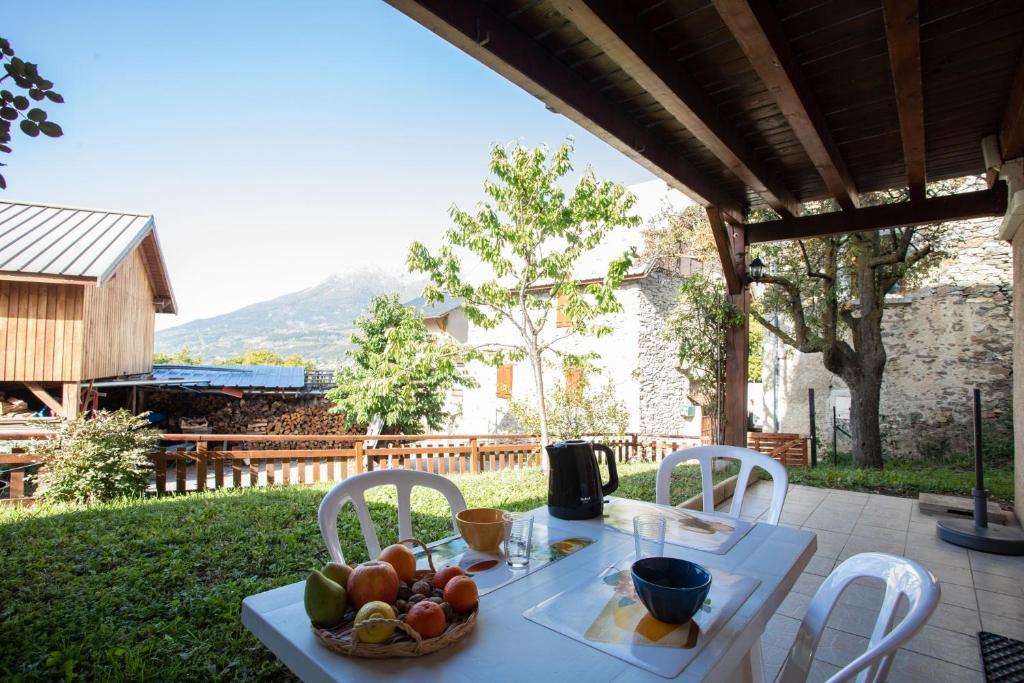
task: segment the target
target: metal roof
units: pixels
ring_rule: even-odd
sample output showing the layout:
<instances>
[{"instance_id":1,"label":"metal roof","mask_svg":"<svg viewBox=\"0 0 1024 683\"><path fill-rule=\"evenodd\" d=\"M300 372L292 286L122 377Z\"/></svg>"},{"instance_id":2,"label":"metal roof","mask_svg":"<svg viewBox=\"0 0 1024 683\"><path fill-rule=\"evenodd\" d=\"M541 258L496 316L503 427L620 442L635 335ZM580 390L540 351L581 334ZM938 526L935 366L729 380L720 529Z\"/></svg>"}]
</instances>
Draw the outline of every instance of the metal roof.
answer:
<instances>
[{"instance_id":1,"label":"metal roof","mask_svg":"<svg viewBox=\"0 0 1024 683\"><path fill-rule=\"evenodd\" d=\"M211 387L219 387L277 389L303 389L305 382L305 371L303 367L252 365L195 366L188 365L153 365L153 379L168 384L186 384L191 385L204 384Z\"/></svg>"},{"instance_id":2,"label":"metal roof","mask_svg":"<svg viewBox=\"0 0 1024 683\"><path fill-rule=\"evenodd\" d=\"M113 276L118 267L127 256L140 247L154 293L158 311L174 313L176 308L166 269L156 236L153 215L9 201L0 201L0 275L28 275L102 285Z\"/></svg>"},{"instance_id":3,"label":"metal roof","mask_svg":"<svg viewBox=\"0 0 1024 683\"><path fill-rule=\"evenodd\" d=\"M432 319L441 317L461 307L463 300L460 298L445 298L440 302L428 304L422 295L405 303L406 307L412 307L418 309L422 314L425 319Z\"/></svg>"}]
</instances>

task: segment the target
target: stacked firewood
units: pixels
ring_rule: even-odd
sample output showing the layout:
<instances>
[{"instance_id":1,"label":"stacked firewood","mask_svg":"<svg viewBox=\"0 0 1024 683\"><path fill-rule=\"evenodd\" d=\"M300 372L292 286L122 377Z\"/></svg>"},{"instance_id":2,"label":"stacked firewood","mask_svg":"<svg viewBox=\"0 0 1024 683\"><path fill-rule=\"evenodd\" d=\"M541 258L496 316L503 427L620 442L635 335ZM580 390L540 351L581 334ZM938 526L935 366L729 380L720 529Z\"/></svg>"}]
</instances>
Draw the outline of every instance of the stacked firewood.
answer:
<instances>
[{"instance_id":1,"label":"stacked firewood","mask_svg":"<svg viewBox=\"0 0 1024 683\"><path fill-rule=\"evenodd\" d=\"M207 428L203 432L216 434L302 434L315 435L348 433L343 416L329 413L332 403L318 396L287 396L261 395L247 396L241 399L216 394L202 395L178 393L153 392L146 397L145 409L164 413L168 419L162 427L167 431L195 433L195 429L190 427L205 421ZM352 433L362 433L361 429L354 429Z\"/></svg>"}]
</instances>

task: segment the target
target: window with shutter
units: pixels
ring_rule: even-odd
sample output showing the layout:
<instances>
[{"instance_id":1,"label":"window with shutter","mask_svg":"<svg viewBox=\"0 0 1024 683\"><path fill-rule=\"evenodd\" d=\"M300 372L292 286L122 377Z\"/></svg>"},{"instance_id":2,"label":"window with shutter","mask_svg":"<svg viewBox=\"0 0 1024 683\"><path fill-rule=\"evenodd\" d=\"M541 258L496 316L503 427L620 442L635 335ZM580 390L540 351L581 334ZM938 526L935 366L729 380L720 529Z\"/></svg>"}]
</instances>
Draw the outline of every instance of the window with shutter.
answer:
<instances>
[{"instance_id":1,"label":"window with shutter","mask_svg":"<svg viewBox=\"0 0 1024 683\"><path fill-rule=\"evenodd\" d=\"M582 373L583 372L581 368L567 368L565 371L565 388L567 393L575 393L581 389Z\"/></svg>"},{"instance_id":2,"label":"window with shutter","mask_svg":"<svg viewBox=\"0 0 1024 683\"><path fill-rule=\"evenodd\" d=\"M512 365L502 365L497 367L497 375L496 396L499 398L511 399L512 385Z\"/></svg>"},{"instance_id":3,"label":"window with shutter","mask_svg":"<svg viewBox=\"0 0 1024 683\"><path fill-rule=\"evenodd\" d=\"M568 303L567 297L559 293L558 297L556 321L556 327L560 328L571 327L572 323L565 310Z\"/></svg>"}]
</instances>

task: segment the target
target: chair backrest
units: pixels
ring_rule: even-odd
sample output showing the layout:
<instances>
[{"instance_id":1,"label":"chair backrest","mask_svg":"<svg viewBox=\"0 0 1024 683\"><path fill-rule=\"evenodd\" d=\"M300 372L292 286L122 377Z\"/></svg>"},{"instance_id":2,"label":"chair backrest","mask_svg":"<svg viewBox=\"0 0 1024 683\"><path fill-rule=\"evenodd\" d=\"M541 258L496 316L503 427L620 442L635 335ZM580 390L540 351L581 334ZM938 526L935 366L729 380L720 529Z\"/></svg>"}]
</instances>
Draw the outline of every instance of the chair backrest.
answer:
<instances>
[{"instance_id":1,"label":"chair backrest","mask_svg":"<svg viewBox=\"0 0 1024 683\"><path fill-rule=\"evenodd\" d=\"M697 447L676 451L666 456L658 468L656 482L656 500L658 504L670 505L670 488L671 472L676 465L692 460L698 460L701 469L704 511L711 512L715 510L713 490L713 458L737 459L741 465L729 512L730 516L739 517L750 474L754 467L760 467L769 473L772 478L773 492L767 522L778 525L788 488L788 474L783 464L758 451L735 446L714 445Z\"/></svg>"},{"instance_id":2,"label":"chair backrest","mask_svg":"<svg viewBox=\"0 0 1024 683\"><path fill-rule=\"evenodd\" d=\"M940 588L934 576L920 564L910 559L881 553L863 553L851 557L835 568L813 597L777 683L795 683L807 680L814 655L829 616L843 590L855 580L864 577L875 577L885 581L885 591L880 610L866 651L828 679L828 683L839 683L856 679L860 683L882 683L887 679L893 656L899 647L915 635L925 624L939 602ZM910 608L894 629L893 622L901 598L906 598Z\"/></svg>"},{"instance_id":3,"label":"chair backrest","mask_svg":"<svg viewBox=\"0 0 1024 683\"><path fill-rule=\"evenodd\" d=\"M455 526L455 515L466 509L466 503L460 490L453 482L441 476L426 471L404 470L383 470L364 473L342 481L329 490L320 504L318 518L321 534L330 554L331 561L342 563L344 559L337 531L337 521L341 508L346 501L351 501L356 512L370 558L376 558L382 549L365 498L365 491L380 486L393 486L397 488L398 510L398 531L400 540L412 537L412 526L410 497L412 489L417 486L434 489L442 493L451 507L454 530Z\"/></svg>"}]
</instances>

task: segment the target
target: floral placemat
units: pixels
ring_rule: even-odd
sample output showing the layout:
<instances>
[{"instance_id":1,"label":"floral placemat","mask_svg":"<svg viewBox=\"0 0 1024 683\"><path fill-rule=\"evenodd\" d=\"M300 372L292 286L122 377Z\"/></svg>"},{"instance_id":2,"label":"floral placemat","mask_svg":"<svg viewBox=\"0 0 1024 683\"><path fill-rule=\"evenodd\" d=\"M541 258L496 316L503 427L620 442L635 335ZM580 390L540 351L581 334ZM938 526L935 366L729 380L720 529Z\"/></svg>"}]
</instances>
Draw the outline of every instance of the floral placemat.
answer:
<instances>
[{"instance_id":1,"label":"floral placemat","mask_svg":"<svg viewBox=\"0 0 1024 683\"><path fill-rule=\"evenodd\" d=\"M758 579L708 567L712 575L712 587L703 607L688 623L677 625L665 624L653 618L635 595L630 570L633 559L629 557L608 568L603 572L523 612L526 618L562 634L637 666L667 678L675 677L689 664L760 584Z\"/></svg>"},{"instance_id":2,"label":"floral placemat","mask_svg":"<svg viewBox=\"0 0 1024 683\"><path fill-rule=\"evenodd\" d=\"M651 514L666 518L666 542L714 554L725 554L754 527L752 523L716 513L705 513L628 499L614 498L605 504L603 520L605 525L624 533L633 534L633 517L640 514Z\"/></svg>"},{"instance_id":3,"label":"floral placemat","mask_svg":"<svg viewBox=\"0 0 1024 683\"><path fill-rule=\"evenodd\" d=\"M498 589L579 551L594 543L596 539L580 536L558 536L551 538L547 527L535 522L529 566L521 569L511 569L505 561L504 555L500 553L483 553L471 549L461 537L453 537L430 547L435 567L439 569L444 566L457 565L468 575L472 576L481 595L492 592ZM428 567L424 553L421 549L416 551L418 566L424 569Z\"/></svg>"}]
</instances>

